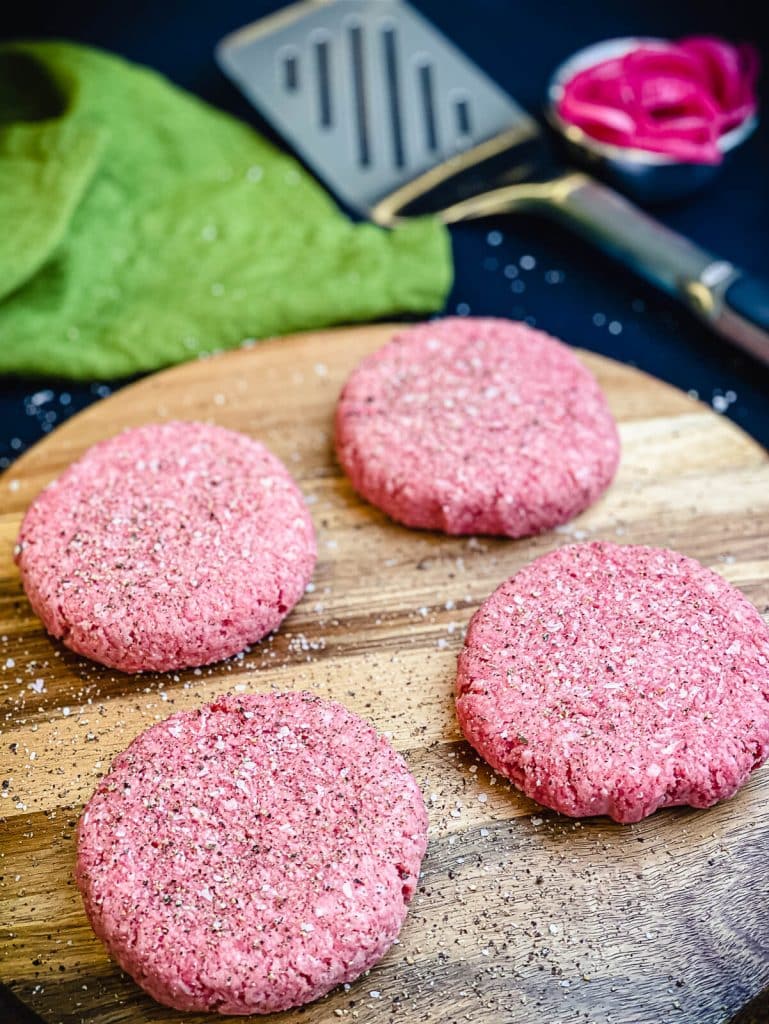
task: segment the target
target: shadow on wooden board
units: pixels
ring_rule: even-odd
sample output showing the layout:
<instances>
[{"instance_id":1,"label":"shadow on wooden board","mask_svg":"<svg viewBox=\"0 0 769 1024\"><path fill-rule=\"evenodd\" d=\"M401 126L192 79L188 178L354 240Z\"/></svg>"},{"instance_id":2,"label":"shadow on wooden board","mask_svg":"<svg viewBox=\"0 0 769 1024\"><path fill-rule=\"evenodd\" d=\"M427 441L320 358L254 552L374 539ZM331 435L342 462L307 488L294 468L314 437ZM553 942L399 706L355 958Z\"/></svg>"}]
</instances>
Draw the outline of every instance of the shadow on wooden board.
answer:
<instances>
[{"instance_id":1,"label":"shadow on wooden board","mask_svg":"<svg viewBox=\"0 0 769 1024\"><path fill-rule=\"evenodd\" d=\"M729 1022L729 1024L769 1024L769 988L756 997L739 1011Z\"/></svg>"},{"instance_id":2,"label":"shadow on wooden board","mask_svg":"<svg viewBox=\"0 0 769 1024\"><path fill-rule=\"evenodd\" d=\"M40 1016L22 1003L5 985L0 984L0 1020L6 1024L46 1024Z\"/></svg>"},{"instance_id":3,"label":"shadow on wooden board","mask_svg":"<svg viewBox=\"0 0 769 1024\"><path fill-rule=\"evenodd\" d=\"M0 1019L7 1024L45 1024L43 1018L20 1002L6 986L0 984ZM743 1008L730 1020L727 1024L769 1024L769 990L765 990Z\"/></svg>"}]
</instances>

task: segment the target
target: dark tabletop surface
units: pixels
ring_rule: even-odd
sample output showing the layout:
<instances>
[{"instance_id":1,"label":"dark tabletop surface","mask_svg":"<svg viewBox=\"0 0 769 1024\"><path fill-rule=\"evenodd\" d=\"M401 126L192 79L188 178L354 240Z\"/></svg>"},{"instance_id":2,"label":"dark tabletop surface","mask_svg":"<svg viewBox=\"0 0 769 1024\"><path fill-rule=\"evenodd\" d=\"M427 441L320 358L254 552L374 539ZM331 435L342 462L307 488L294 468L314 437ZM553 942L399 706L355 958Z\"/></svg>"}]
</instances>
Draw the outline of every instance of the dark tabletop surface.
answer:
<instances>
[{"instance_id":1,"label":"dark tabletop surface","mask_svg":"<svg viewBox=\"0 0 769 1024\"><path fill-rule=\"evenodd\" d=\"M567 233L534 219L507 218L453 228L456 282L445 311L523 317L568 341L628 362L697 395L769 446L769 371L714 337L681 308ZM531 112L539 111L549 72L572 51L597 39L630 34L677 35L706 32L757 42L769 69L769 32L760 26L756 0L682 2L678 0L593 0L590 4L500 0L417 0L417 5ZM114 4L85 0L53 5L32 1L5 10L0 25L0 37L45 35L65 37L108 48L160 70L208 100L264 128L254 112L216 68L211 52L222 35L281 5L267 0L195 0ZM717 181L700 194L655 211L662 220L717 254L769 280L769 113L755 135L733 155ZM120 383L99 381L84 385L45 380L0 380L0 468L72 413L108 393ZM763 107L769 112L769 72L762 81Z\"/></svg>"}]
</instances>

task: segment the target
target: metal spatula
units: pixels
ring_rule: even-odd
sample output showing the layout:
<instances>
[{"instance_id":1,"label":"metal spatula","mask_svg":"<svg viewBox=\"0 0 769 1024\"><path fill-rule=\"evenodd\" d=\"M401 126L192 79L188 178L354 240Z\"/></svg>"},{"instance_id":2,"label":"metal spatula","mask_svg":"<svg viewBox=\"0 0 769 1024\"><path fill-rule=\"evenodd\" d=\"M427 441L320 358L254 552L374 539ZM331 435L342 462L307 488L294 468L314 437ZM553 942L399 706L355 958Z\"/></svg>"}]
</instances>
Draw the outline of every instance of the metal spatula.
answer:
<instances>
[{"instance_id":1,"label":"metal spatula","mask_svg":"<svg viewBox=\"0 0 769 1024\"><path fill-rule=\"evenodd\" d=\"M217 47L217 58L223 69L334 192L353 209L384 225L393 225L400 217L437 212L447 223L518 210L536 210L557 218L681 301L722 334L769 364L769 288L653 220L617 193L583 173L554 166L540 126L452 44L402 0L302 0L227 37Z\"/></svg>"}]
</instances>

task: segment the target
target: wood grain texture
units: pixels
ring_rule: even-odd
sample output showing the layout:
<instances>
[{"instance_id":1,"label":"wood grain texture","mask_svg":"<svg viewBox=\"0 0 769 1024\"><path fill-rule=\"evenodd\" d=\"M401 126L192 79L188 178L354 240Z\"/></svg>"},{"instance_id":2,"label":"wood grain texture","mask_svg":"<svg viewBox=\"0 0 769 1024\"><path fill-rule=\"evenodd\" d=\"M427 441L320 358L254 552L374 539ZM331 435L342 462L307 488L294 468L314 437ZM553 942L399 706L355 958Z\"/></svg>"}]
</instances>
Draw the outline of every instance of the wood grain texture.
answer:
<instances>
[{"instance_id":1,"label":"wood grain texture","mask_svg":"<svg viewBox=\"0 0 769 1024\"><path fill-rule=\"evenodd\" d=\"M74 418L18 461L0 482L0 653L2 821L0 831L0 978L47 1022L111 1024L210 1019L170 1012L148 998L112 964L87 924L71 875L77 813L114 755L150 723L227 690L308 689L339 700L391 734L424 789L432 823L422 882L400 942L369 976L300 1012L280 1015L281 1024L335 1021L519 1024L714 1024L725 1021L769 983L768 775L760 770L734 799L709 811L669 810L631 827L596 819L576 823L540 808L494 776L459 738L451 693L463 629L478 603L507 575L558 544L589 538L671 546L710 565L742 589L765 615L769 609L769 462L763 450L725 419L645 374L593 355L581 355L598 376L621 425L623 459L618 478L603 500L567 528L525 541L450 538L399 527L357 498L335 464L331 441L332 410L342 381L361 356L382 344L392 331L386 325L295 336L177 368L135 384ZM30 610L11 559L22 511L39 490L91 444L122 428L168 417L209 419L258 437L287 462L309 499L319 538L319 561L312 589L274 637L239 658L202 670L132 678L88 663L49 639Z\"/></svg>"}]
</instances>

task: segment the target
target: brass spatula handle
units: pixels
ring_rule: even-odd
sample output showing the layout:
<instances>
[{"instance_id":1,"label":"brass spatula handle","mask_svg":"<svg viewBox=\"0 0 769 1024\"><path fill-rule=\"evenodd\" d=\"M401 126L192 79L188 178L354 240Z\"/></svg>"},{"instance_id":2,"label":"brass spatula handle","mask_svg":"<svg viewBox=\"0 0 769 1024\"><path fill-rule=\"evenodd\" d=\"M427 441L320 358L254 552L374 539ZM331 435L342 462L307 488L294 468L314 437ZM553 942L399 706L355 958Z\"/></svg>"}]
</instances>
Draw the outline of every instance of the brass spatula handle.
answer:
<instances>
[{"instance_id":1,"label":"brass spatula handle","mask_svg":"<svg viewBox=\"0 0 769 1024\"><path fill-rule=\"evenodd\" d=\"M440 216L448 223L522 210L539 211L570 228L661 289L678 298L713 329L769 366L769 285L746 274L729 262L718 258L660 223L613 190L582 173L572 172L542 183L516 184L475 196L447 208Z\"/></svg>"}]
</instances>

